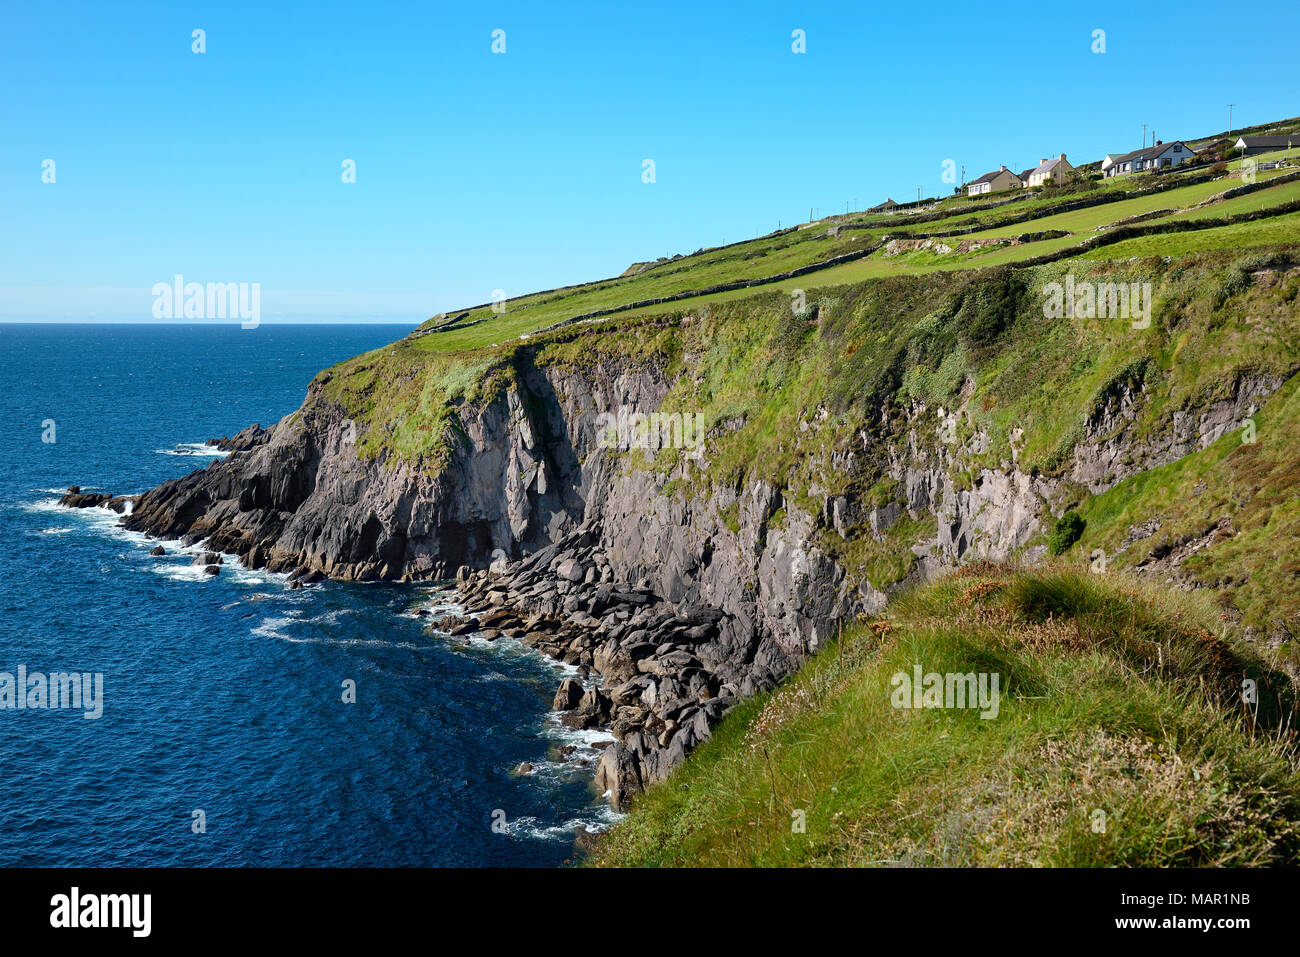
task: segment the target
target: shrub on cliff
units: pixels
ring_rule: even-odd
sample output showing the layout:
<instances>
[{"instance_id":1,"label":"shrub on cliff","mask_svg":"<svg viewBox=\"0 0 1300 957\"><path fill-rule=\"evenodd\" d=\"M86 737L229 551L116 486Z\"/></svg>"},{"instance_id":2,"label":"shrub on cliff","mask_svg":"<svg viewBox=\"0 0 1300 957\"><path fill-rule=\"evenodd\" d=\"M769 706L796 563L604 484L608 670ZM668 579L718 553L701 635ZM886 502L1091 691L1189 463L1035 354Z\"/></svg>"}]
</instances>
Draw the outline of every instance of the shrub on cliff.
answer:
<instances>
[{"instance_id":1,"label":"shrub on cliff","mask_svg":"<svg viewBox=\"0 0 1300 957\"><path fill-rule=\"evenodd\" d=\"M1048 548L1051 555L1059 555L1065 552L1082 536L1086 523L1076 511L1069 510L1058 519L1049 537Z\"/></svg>"}]
</instances>

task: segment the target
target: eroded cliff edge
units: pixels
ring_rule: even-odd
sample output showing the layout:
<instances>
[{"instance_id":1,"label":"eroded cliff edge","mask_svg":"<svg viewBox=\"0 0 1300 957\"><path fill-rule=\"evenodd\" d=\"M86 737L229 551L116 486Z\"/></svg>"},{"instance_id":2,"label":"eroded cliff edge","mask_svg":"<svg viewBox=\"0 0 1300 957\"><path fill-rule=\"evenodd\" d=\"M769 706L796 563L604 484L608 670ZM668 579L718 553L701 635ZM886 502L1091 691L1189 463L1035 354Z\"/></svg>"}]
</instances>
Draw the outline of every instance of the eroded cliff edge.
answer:
<instances>
[{"instance_id":1,"label":"eroded cliff edge","mask_svg":"<svg viewBox=\"0 0 1300 957\"><path fill-rule=\"evenodd\" d=\"M382 356L361 357L316 378L301 409L226 458L139 496L124 524L156 537L201 540L258 568L345 580L459 578L470 607L495 616L495 625L602 677L590 700L564 695L581 722L615 727L619 743L602 761L601 778L616 795L662 778L732 701L777 682L853 617L881 610L890 590L973 557L1040 559L1048 526L1062 510L1131 476L1202 449L1241 425L1294 373L1294 355L1238 356L1208 376L1161 364L1162 352L1183 348L1186 330L1157 327L1147 340L1120 330L1067 330L1097 353L1083 364L1033 313L1034 291L1024 276L899 281L884 300L852 291L795 313L780 296L697 312L582 326L498 348L474 370L482 381L455 389L433 380L417 334ZM622 412L689 414L703 408L707 429L699 448L604 448L601 416ZM410 424L432 393L443 403L424 435ZM1178 320L1188 325L1198 293L1192 276ZM1051 382L1069 360L1076 379ZM1045 380L1030 390L1023 380L1035 372ZM409 453L414 430L421 454Z\"/></svg>"}]
</instances>

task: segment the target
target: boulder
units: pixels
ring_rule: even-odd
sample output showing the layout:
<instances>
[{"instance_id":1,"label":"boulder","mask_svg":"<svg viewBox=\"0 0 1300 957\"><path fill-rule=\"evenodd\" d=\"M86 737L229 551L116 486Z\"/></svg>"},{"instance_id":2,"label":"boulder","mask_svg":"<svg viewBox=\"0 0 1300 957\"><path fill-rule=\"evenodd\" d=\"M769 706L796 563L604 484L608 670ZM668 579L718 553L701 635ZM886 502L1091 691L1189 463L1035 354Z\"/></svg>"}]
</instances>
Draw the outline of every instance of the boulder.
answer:
<instances>
[{"instance_id":1,"label":"boulder","mask_svg":"<svg viewBox=\"0 0 1300 957\"><path fill-rule=\"evenodd\" d=\"M633 605L637 606L646 605L649 601L649 596L641 592L631 591L613 591L610 597L614 601L629 605Z\"/></svg>"},{"instance_id":2,"label":"boulder","mask_svg":"<svg viewBox=\"0 0 1300 957\"><path fill-rule=\"evenodd\" d=\"M569 677L562 681L557 691L551 709L558 711L567 711L576 708L584 695L584 690L581 682L575 678Z\"/></svg>"},{"instance_id":3,"label":"boulder","mask_svg":"<svg viewBox=\"0 0 1300 957\"><path fill-rule=\"evenodd\" d=\"M605 749L597 763L595 777L596 788L607 795L614 810L621 811L630 797L643 790L640 764L635 754L624 745L617 743Z\"/></svg>"},{"instance_id":4,"label":"boulder","mask_svg":"<svg viewBox=\"0 0 1300 957\"><path fill-rule=\"evenodd\" d=\"M584 579L586 571L580 562L575 559L563 559L558 563L555 570L557 577L565 581L575 583L580 582Z\"/></svg>"}]
</instances>

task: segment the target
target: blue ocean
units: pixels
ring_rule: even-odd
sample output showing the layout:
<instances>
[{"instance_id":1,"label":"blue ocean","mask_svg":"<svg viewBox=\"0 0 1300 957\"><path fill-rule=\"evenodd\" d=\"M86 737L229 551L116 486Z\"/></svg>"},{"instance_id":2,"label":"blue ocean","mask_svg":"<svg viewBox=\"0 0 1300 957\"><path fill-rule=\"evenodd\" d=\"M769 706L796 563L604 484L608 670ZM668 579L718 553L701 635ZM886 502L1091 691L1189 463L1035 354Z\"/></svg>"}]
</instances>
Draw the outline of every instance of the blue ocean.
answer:
<instances>
[{"instance_id":1,"label":"blue ocean","mask_svg":"<svg viewBox=\"0 0 1300 957\"><path fill-rule=\"evenodd\" d=\"M401 337L410 327L366 325L265 325L250 331L231 325L31 325L0 325L0 502L8 535L0 552L0 673L102 673L102 715L94 720L73 709L0 708L0 866L398 866L557 865L573 857L575 834L606 825L612 817L590 784L595 753L548 710L563 667L515 643L450 640L413 613L449 601L449 591L436 585L325 583L290 592L282 576L246 570L229 557L216 578L189 563L194 551L168 541L163 559L148 556L154 542L121 529L108 509L60 509L56 498L68 485L129 495L213 461L200 444L257 422L269 426L298 407L316 371ZM348 681L355 682L356 703L343 701Z\"/></svg>"}]
</instances>

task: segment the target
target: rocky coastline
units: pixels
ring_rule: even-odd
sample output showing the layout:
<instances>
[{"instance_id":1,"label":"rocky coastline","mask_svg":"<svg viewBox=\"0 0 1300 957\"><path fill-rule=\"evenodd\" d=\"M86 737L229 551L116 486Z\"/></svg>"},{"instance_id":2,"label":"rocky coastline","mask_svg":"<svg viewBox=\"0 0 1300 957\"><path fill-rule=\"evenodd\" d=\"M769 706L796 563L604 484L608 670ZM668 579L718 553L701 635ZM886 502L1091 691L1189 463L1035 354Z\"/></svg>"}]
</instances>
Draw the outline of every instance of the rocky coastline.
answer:
<instances>
[{"instance_id":1,"label":"rocky coastline","mask_svg":"<svg viewBox=\"0 0 1300 957\"><path fill-rule=\"evenodd\" d=\"M744 659L733 657L728 639L735 622L721 609L688 602L671 603L658 598L647 582L620 583L601 547L597 523L590 521L560 541L514 563L500 562L483 571L464 566L457 573L457 590L467 617L447 616L434 625L454 636L475 633L489 641L505 636L578 669L583 679L564 678L552 704L566 726L577 729L607 729L614 739L597 761L594 781L618 811L631 796L666 778L694 747L709 738L717 721L740 699L778 680L776 674L753 675Z\"/></svg>"},{"instance_id":2,"label":"rocky coastline","mask_svg":"<svg viewBox=\"0 0 1300 957\"><path fill-rule=\"evenodd\" d=\"M936 429L936 410L921 403L881 412L879 421L829 435L818 411L788 441L808 451L798 473L779 478L711 476L709 435L702 455L652 469L598 443L598 417L614 408L659 409L674 379L655 363L633 363L616 356L583 364L547 363L528 345L511 386L457 410L457 438L436 468L388 454L365 454L359 448L356 416L314 382L302 407L269 429L256 425L212 444L229 455L135 497L85 492L74 486L60 501L69 507L110 507L129 530L237 557L246 566L288 575L289 589L323 581L456 581L462 605L475 620L435 622L441 632L507 635L581 670L583 681L562 684L555 703L574 727L608 730L615 741L597 761L597 784L616 806L669 774L733 704L784 679L847 623L885 607L889 591L974 558L1041 557L1035 538L1081 486L1095 493L1130 475L1203 447L1240 423L1283 379L1244 375L1191 411L1178 410L1156 430L1138 428L1151 386L1124 377L1098 396L1057 476L1022 470L1016 461L977 461L991 441L983 431L949 444ZM882 578L844 559L836 543L883 542L901 522L910 527L905 577ZM964 403L937 416L956 435L967 411ZM953 480L963 470L973 478L967 486ZM874 481L886 494L866 495Z\"/></svg>"},{"instance_id":3,"label":"rocky coastline","mask_svg":"<svg viewBox=\"0 0 1300 957\"><path fill-rule=\"evenodd\" d=\"M506 636L554 659L575 666L582 678L565 677L556 691L552 708L563 713L562 724L577 730L607 729L613 738L596 763L595 784L617 811L625 807L630 797L665 779L693 748L709 738L716 723L740 699L774 685L782 675L753 665L753 653L736 655L735 640L741 624L720 609L706 605L662 600L645 579L635 583L620 582L601 546L599 522L590 520L560 540L512 563L500 558L485 570L461 565L454 582L465 615L445 615L433 622L435 629L457 638L473 634L489 642ZM86 492L72 485L58 503L69 508L107 508L127 516L138 497ZM287 588L297 589L325 578L318 570L297 567L288 577ZM216 576L224 562L221 554L204 550L191 563ZM157 544L149 554L164 557L167 549ZM187 534L184 544L197 544L203 539Z\"/></svg>"}]
</instances>

